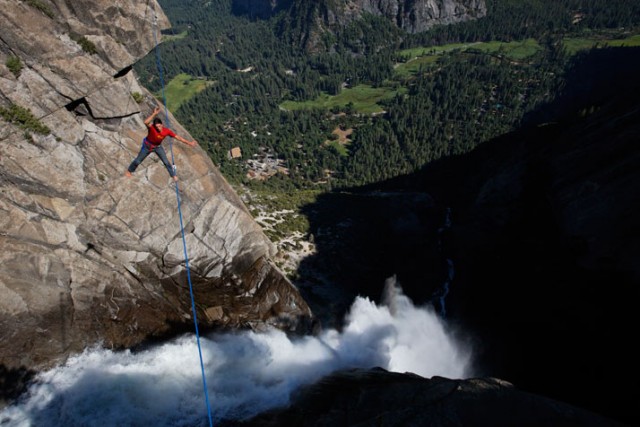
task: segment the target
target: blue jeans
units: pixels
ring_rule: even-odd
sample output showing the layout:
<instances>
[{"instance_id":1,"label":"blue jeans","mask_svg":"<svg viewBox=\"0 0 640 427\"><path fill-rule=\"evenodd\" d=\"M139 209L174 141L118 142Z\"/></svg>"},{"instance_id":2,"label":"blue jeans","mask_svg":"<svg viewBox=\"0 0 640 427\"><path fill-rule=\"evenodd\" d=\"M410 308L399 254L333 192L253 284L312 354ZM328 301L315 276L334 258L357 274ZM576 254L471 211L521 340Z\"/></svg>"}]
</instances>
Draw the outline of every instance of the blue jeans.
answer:
<instances>
[{"instance_id":1,"label":"blue jeans","mask_svg":"<svg viewBox=\"0 0 640 427\"><path fill-rule=\"evenodd\" d=\"M150 148L150 147L146 142L146 137L143 141L139 154L137 156L132 162L128 168L129 172L133 173L146 157L153 152L159 157L167 169L171 177L174 177L175 174L174 169L169 162L165 152L164 148L160 145L154 148Z\"/></svg>"}]
</instances>

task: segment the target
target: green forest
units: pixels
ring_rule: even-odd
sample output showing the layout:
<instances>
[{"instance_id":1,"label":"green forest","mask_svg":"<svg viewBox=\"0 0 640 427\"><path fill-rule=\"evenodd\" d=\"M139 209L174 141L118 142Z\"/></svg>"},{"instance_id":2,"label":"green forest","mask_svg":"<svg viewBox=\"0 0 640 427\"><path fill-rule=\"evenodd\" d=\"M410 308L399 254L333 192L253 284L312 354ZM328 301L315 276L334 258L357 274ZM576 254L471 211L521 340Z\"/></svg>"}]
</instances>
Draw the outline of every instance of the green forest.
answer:
<instances>
[{"instance_id":1,"label":"green forest","mask_svg":"<svg viewBox=\"0 0 640 427\"><path fill-rule=\"evenodd\" d=\"M320 192L369 184L416 171L442 157L463 154L487 140L520 127L528 114L551 101L564 88L563 73L587 49L640 44L640 2L633 0L487 0L487 16L456 25L439 26L419 34L405 34L385 19L368 15L334 31L319 31L313 26L325 6L323 1L295 2L294 9L285 9L265 19L235 13L232 0L159 0L173 27L164 32L158 50L134 66L142 82L160 98L165 94L169 109L199 142L232 185L246 185L266 191L315 189ZM257 165L271 164L271 171L260 176ZM240 147L243 156L232 159L229 153L232 148ZM311 38L317 42L310 48Z\"/></svg>"}]
</instances>

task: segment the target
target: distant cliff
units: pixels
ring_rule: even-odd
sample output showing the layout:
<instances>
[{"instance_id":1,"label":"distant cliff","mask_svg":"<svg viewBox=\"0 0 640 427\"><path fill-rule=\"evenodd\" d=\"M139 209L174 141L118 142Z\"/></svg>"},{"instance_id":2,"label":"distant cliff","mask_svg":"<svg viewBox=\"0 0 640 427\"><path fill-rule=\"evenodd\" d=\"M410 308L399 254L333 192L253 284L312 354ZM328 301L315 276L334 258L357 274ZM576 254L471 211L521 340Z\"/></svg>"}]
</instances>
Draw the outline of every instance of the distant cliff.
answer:
<instances>
[{"instance_id":1,"label":"distant cliff","mask_svg":"<svg viewBox=\"0 0 640 427\"><path fill-rule=\"evenodd\" d=\"M346 0L342 6L333 8L339 21L345 18L349 19L359 18L365 13L385 17L403 30L410 33L416 33L424 31L436 25L445 25L479 18L486 15L486 5L484 0Z\"/></svg>"},{"instance_id":2,"label":"distant cliff","mask_svg":"<svg viewBox=\"0 0 640 427\"><path fill-rule=\"evenodd\" d=\"M162 164L152 154L130 179L122 175L138 150L145 131L143 120L158 103L137 81L131 66L155 47L155 34L170 24L156 2L119 2L68 0L27 2L3 0L0 4L0 211L0 365L3 373L18 369L37 369L63 360L66 356L96 343L113 348L131 347L147 339L194 328L175 188ZM292 330L312 314L297 290L270 261L276 250L203 150L176 142L173 148L178 172L186 245L200 323L210 327L256 327L269 324ZM180 135L189 138L188 131L169 116L169 126Z\"/></svg>"},{"instance_id":3,"label":"distant cliff","mask_svg":"<svg viewBox=\"0 0 640 427\"><path fill-rule=\"evenodd\" d=\"M456 23L479 18L486 15L486 5L484 0L312 0L307 0L321 10L329 11L329 19L341 22L359 18L365 13L386 17L399 27L408 32L413 33L424 31L435 25ZM292 8L299 9L304 4L305 0L295 2L291 0L233 0L234 13L247 14L255 17L266 18L281 10Z\"/></svg>"},{"instance_id":4,"label":"distant cliff","mask_svg":"<svg viewBox=\"0 0 640 427\"><path fill-rule=\"evenodd\" d=\"M331 31L337 30L351 21L362 18L366 14L385 17L394 25L408 33L416 33L424 31L436 25L445 25L480 18L486 15L486 5L485 0L300 0L296 1L288 0L233 0L234 13L245 14L255 17L267 18L280 11L285 10L292 16L292 20L297 21L302 17L306 17L307 31L312 32L320 28Z\"/></svg>"}]
</instances>

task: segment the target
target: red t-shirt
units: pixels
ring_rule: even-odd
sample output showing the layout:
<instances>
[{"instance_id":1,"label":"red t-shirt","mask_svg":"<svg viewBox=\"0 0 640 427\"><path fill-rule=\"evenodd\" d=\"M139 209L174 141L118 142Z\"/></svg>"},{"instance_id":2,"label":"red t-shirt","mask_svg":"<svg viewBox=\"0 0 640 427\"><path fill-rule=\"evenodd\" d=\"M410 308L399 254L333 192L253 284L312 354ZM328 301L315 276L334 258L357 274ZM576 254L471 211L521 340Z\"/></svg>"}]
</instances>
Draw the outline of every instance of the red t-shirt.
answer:
<instances>
[{"instance_id":1,"label":"red t-shirt","mask_svg":"<svg viewBox=\"0 0 640 427\"><path fill-rule=\"evenodd\" d=\"M148 134L146 139L153 147L160 145L164 139L168 136L175 137L176 135L172 130L164 126L161 132L157 132L155 125L150 125L148 128Z\"/></svg>"}]
</instances>

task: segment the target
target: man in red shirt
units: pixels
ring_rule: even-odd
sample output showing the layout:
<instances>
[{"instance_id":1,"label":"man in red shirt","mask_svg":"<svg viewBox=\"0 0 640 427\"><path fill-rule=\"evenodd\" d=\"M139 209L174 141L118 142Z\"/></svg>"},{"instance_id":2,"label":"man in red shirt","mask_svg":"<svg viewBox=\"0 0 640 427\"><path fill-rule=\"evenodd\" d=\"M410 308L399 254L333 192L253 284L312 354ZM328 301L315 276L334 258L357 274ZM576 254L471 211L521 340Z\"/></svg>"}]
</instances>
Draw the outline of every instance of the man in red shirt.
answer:
<instances>
[{"instance_id":1,"label":"man in red shirt","mask_svg":"<svg viewBox=\"0 0 640 427\"><path fill-rule=\"evenodd\" d=\"M144 139L139 153L130 165L124 175L130 178L135 170L146 157L153 152L159 157L167 169L172 178L177 182L177 177L173 168L169 162L164 149L161 145L162 142L168 135L190 146L194 147L198 144L195 140L189 141L177 135L170 129L164 127L160 118L154 118L161 111L157 106L153 112L144 122L148 130L148 134Z\"/></svg>"}]
</instances>

